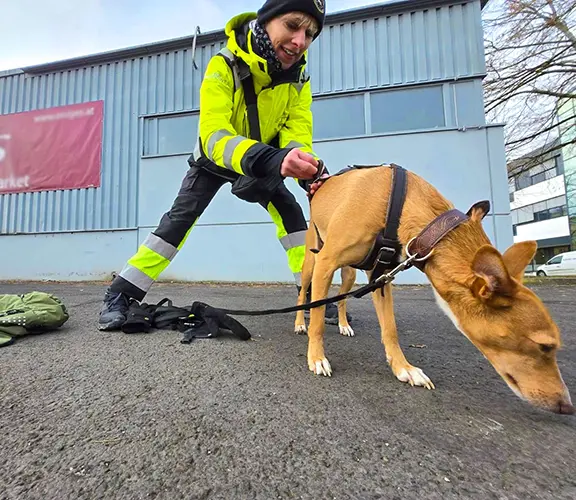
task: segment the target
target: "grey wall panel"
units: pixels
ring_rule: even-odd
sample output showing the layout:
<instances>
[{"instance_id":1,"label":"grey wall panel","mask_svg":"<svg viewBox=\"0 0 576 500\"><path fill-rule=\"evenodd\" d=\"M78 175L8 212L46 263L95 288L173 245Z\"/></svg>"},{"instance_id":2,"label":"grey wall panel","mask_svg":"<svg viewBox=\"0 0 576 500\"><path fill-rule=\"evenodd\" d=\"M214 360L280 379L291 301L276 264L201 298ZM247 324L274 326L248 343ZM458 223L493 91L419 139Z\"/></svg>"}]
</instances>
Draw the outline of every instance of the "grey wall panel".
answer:
<instances>
[{"instance_id":1,"label":"grey wall panel","mask_svg":"<svg viewBox=\"0 0 576 500\"><path fill-rule=\"evenodd\" d=\"M0 280L58 280L71 281L94 280L110 280L113 272L118 270L133 253L138 243L138 230L126 231L104 231L50 234L18 235L4 235L0 237L0 255L11 255L11 265L0 267Z\"/></svg>"},{"instance_id":2,"label":"grey wall panel","mask_svg":"<svg viewBox=\"0 0 576 500\"><path fill-rule=\"evenodd\" d=\"M310 63L313 93L320 94L377 87L384 87L482 75L485 70L481 25L478 21L480 14L479 2L470 2L367 19L354 22L326 26L317 43L310 47Z\"/></svg>"}]
</instances>

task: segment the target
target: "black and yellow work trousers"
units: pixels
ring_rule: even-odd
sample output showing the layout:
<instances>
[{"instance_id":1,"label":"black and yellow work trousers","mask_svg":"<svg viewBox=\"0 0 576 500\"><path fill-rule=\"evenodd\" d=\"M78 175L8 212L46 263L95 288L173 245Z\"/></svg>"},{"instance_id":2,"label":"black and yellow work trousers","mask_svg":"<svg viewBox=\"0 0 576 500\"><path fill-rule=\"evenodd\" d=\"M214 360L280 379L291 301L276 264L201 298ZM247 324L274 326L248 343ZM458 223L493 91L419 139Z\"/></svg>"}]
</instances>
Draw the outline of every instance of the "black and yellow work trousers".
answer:
<instances>
[{"instance_id":1,"label":"black and yellow work trousers","mask_svg":"<svg viewBox=\"0 0 576 500\"><path fill-rule=\"evenodd\" d=\"M111 284L110 291L114 293L121 292L139 301L143 299L152 285L175 257L184 244L197 221L222 186L233 179L222 177L202 168L192 162L171 209L163 215L157 228L148 235L146 239L139 247L137 253L130 258L120 273ZM304 243L307 224L301 207L294 196L282 182L268 201L259 203L268 213L276 226L276 235L287 253L288 264L298 286L300 285L301 272L304 259L305 249Z\"/></svg>"}]
</instances>

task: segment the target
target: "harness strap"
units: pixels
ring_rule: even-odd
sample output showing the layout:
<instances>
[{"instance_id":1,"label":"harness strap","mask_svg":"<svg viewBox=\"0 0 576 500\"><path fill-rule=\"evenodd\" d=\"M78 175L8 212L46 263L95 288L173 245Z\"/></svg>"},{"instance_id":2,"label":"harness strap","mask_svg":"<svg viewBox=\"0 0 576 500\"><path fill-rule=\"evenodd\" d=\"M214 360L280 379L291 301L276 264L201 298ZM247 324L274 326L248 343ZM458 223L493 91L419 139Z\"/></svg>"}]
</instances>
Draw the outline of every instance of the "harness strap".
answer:
<instances>
[{"instance_id":1,"label":"harness strap","mask_svg":"<svg viewBox=\"0 0 576 500\"><path fill-rule=\"evenodd\" d=\"M392 184L386 219L386 225L382 231L378 233L374 244L371 250L362 262L353 266L358 269L367 270L374 268L370 278L372 282L384 273L384 272L397 266L400 261L402 246L398 238L398 230L400 223L400 219L405 200L407 185L407 171L402 167L392 163L390 165L392 169Z\"/></svg>"},{"instance_id":2,"label":"harness strap","mask_svg":"<svg viewBox=\"0 0 576 500\"><path fill-rule=\"evenodd\" d=\"M253 79L248 65L242 60L242 59L238 58L235 60L239 67L239 72L240 80L243 86L249 124L251 138L257 141L261 141L261 135L257 103L257 97L255 91Z\"/></svg>"},{"instance_id":3,"label":"harness strap","mask_svg":"<svg viewBox=\"0 0 576 500\"><path fill-rule=\"evenodd\" d=\"M227 48L223 48L217 55L223 57L232 71L236 88L240 82L244 91L244 97L247 109L248 120L250 129L250 138L260 142L261 140L261 133L258 113L257 100L257 96L255 91L253 79L248 64L242 59L236 56Z\"/></svg>"}]
</instances>

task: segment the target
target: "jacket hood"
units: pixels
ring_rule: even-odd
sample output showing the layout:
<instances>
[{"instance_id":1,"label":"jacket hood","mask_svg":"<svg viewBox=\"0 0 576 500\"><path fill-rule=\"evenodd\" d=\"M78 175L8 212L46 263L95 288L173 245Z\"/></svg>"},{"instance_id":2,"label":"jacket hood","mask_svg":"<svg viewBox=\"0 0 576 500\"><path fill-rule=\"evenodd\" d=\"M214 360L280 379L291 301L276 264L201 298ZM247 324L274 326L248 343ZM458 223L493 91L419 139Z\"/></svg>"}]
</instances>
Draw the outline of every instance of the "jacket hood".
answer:
<instances>
[{"instance_id":1,"label":"jacket hood","mask_svg":"<svg viewBox=\"0 0 576 500\"><path fill-rule=\"evenodd\" d=\"M248 24L253 20L257 19L257 12L249 12L235 16L229 20L225 27L225 33L228 38L227 44L227 48L238 57L242 58L249 66L254 79L255 83L263 87L269 85L272 79L268 72L268 64L266 60L258 55L253 48L253 36ZM307 55L307 51L302 56L301 62L305 62Z\"/></svg>"}]
</instances>

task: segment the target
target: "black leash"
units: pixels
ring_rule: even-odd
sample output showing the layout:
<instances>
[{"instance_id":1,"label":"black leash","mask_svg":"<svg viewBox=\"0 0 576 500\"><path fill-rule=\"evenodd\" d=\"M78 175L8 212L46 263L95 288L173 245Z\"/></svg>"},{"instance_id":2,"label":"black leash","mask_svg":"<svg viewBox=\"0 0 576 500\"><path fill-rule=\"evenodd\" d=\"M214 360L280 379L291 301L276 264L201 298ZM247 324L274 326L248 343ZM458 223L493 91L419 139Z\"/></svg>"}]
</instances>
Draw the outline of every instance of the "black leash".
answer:
<instances>
[{"instance_id":1,"label":"black leash","mask_svg":"<svg viewBox=\"0 0 576 500\"><path fill-rule=\"evenodd\" d=\"M278 309L272 309L255 311L214 308L224 314L233 315L254 316L276 314L286 313L315 308L320 306L339 301L348 297L360 298L369 293L382 288L393 280L396 274L412 266L412 262L417 259L417 255L413 254L403 261L391 271L381 276L367 284L355 290L346 293L320 300L300 305Z\"/></svg>"},{"instance_id":2,"label":"black leash","mask_svg":"<svg viewBox=\"0 0 576 500\"><path fill-rule=\"evenodd\" d=\"M414 260L418 260L417 254L411 255L405 260L400 262L401 245L398 239L397 233L400 216L406 192L406 172L404 168L394 164L390 164L394 170L391 197L388 209L387 222L383 237L379 232L376 243L381 247L378 252L375 265L371 275L379 276L375 279L371 279L368 284L350 292L300 305L277 309L272 309L256 311L227 309L217 308L222 314L234 315L255 316L287 313L315 308L339 301L349 297L360 298L367 294L376 290L381 289L388 283L392 281L397 273L411 267ZM316 176L310 183L317 182L326 171L323 161L319 159L318 171ZM367 266L360 269L368 270ZM388 273L383 273L392 268ZM367 258L371 258L371 252Z\"/></svg>"}]
</instances>

